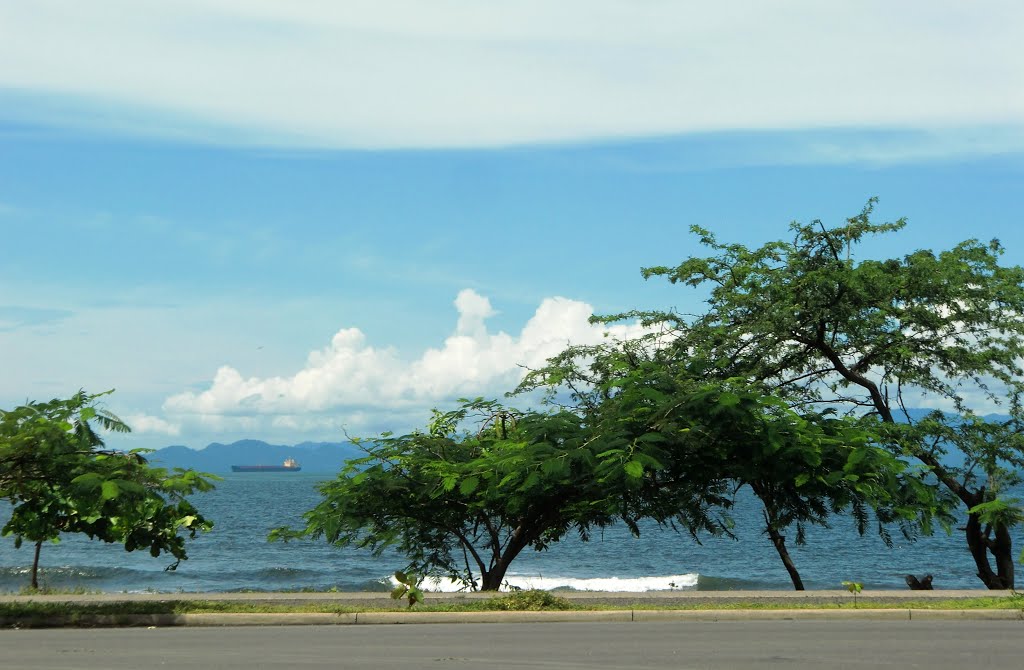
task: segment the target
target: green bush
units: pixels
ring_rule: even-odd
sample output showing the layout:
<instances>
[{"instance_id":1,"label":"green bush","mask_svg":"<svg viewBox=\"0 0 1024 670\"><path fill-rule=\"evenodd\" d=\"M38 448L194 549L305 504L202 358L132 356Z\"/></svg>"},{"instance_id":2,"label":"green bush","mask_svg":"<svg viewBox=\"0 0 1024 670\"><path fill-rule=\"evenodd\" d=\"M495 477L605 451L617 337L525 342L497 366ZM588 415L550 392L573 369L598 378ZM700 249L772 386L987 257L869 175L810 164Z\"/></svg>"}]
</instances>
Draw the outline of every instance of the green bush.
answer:
<instances>
[{"instance_id":1,"label":"green bush","mask_svg":"<svg viewBox=\"0 0 1024 670\"><path fill-rule=\"evenodd\" d=\"M487 609L510 611L531 611L554 610L565 610L578 609L578 606L569 601L542 590L526 590L522 591L515 591L506 595L494 598L486 602Z\"/></svg>"}]
</instances>

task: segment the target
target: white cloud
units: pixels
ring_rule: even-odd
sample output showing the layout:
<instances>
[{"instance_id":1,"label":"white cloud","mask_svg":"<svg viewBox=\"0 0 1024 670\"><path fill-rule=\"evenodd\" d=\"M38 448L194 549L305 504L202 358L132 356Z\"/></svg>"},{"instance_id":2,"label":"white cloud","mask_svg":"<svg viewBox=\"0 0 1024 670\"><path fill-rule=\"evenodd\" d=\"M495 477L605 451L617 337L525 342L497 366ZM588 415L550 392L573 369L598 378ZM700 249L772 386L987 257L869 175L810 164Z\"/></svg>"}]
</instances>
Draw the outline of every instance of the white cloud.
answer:
<instances>
[{"instance_id":1,"label":"white cloud","mask_svg":"<svg viewBox=\"0 0 1024 670\"><path fill-rule=\"evenodd\" d=\"M96 0L86 3L38 0L0 4L0 88L19 95L2 105L7 117L69 125L93 124L121 131L193 136L209 141L328 147L408 147L496 145L725 130L843 127L939 128L1021 124L1024 119L1024 52L1018 45L1024 26L1024 5L1006 0L825 3L809 0L733 3L684 3L589 0L498 2L387 0L285 3L268 0Z\"/></svg>"},{"instance_id":2,"label":"white cloud","mask_svg":"<svg viewBox=\"0 0 1024 670\"><path fill-rule=\"evenodd\" d=\"M159 417L143 414L134 414L123 417L123 419L131 428L134 433L141 434L156 434L172 436L178 436L181 432L181 426L167 421Z\"/></svg>"},{"instance_id":3,"label":"white cloud","mask_svg":"<svg viewBox=\"0 0 1024 670\"><path fill-rule=\"evenodd\" d=\"M644 332L638 324L607 325L591 324L592 307L582 302L557 297L545 299L518 335L487 331L486 319L495 314L488 299L468 289L460 292L454 302L459 314L456 330L440 347L427 349L414 360L405 359L394 349L373 347L356 327L339 329L327 347L309 354L305 367L290 376L261 377L245 375L231 366L221 366L207 390L181 393L166 399L163 410L176 421L201 424L208 428L254 430L265 422L276 429L338 432L339 427L377 423L386 416L425 415L430 407L463 396L498 396L515 387L527 367L536 368L570 344L598 343L606 337L623 338L636 336Z\"/></svg>"},{"instance_id":4,"label":"white cloud","mask_svg":"<svg viewBox=\"0 0 1024 670\"><path fill-rule=\"evenodd\" d=\"M497 314L492 308L489 300L471 290L467 289L460 292L455 301L455 305L460 315L457 325L456 331L458 335L474 338L486 338L486 319Z\"/></svg>"}]
</instances>

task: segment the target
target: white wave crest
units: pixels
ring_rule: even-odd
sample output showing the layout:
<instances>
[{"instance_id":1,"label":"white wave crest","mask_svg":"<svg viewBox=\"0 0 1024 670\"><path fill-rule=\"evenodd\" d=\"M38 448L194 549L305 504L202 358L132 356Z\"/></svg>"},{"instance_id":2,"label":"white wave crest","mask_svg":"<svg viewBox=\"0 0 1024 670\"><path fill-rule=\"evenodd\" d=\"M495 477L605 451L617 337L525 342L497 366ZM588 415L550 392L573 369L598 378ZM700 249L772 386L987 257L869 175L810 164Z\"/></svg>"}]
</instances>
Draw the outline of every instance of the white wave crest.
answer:
<instances>
[{"instance_id":1,"label":"white wave crest","mask_svg":"<svg viewBox=\"0 0 1024 670\"><path fill-rule=\"evenodd\" d=\"M694 590L698 582L698 573L681 575L651 576L628 578L613 577L585 578L513 574L508 574L501 590L506 591L518 589L536 589L543 590L570 589L578 591L623 592L636 592L682 590ZM455 592L468 590L459 582L441 578L428 578L420 585L424 590L435 592ZM393 586L399 584L393 577L390 580Z\"/></svg>"}]
</instances>

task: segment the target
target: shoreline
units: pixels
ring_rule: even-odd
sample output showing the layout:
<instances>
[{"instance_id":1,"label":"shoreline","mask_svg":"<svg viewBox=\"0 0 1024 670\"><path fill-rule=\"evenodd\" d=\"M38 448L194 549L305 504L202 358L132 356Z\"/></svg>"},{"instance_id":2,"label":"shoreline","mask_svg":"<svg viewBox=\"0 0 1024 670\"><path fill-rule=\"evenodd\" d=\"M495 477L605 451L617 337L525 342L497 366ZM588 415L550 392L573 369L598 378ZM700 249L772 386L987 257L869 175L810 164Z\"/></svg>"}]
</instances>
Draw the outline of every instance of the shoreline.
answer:
<instances>
[{"instance_id":1,"label":"shoreline","mask_svg":"<svg viewBox=\"0 0 1024 670\"><path fill-rule=\"evenodd\" d=\"M309 604L327 604L394 607L395 603L388 592L289 592L285 591L263 592L236 592L114 593L0 594L0 603L37 602L75 604L95 604L125 602L153 602L200 601L290 605ZM832 605L852 603L854 599L850 592L842 590L775 591L767 590L707 591L688 590L631 592L553 590L548 593L581 605L602 605L697 606L717 603L728 604L751 602L767 605L793 603ZM997 591L982 589L936 590L924 591L875 589L862 591L856 598L858 603L896 604L918 600L965 600L983 598L1012 597L1016 592L1008 590ZM451 604L484 600L511 593L507 591L495 592L425 592L427 602Z\"/></svg>"}]
</instances>

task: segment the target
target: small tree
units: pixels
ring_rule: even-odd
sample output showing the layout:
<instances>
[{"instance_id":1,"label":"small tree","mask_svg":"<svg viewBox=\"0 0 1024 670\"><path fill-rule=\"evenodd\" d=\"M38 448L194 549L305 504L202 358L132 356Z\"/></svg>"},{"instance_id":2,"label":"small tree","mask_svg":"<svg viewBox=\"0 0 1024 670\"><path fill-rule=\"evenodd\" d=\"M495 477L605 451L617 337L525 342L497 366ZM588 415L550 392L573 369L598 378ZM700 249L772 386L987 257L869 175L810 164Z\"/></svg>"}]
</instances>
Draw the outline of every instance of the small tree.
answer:
<instances>
[{"instance_id":1,"label":"small tree","mask_svg":"<svg viewBox=\"0 0 1024 670\"><path fill-rule=\"evenodd\" d=\"M322 538L335 545L365 547L379 554L391 546L409 559L407 572L456 580L475 590L499 590L511 562L525 549L543 550L573 530L586 540L592 528L613 522L625 489L640 478L631 464L602 453L602 445L589 438L579 416L568 412L518 412L478 398L451 412L436 412L427 430L397 437L389 435L364 443L365 457L349 462L336 479L319 486L324 500L306 514L306 529L277 528L269 539Z\"/></svg>"},{"instance_id":2,"label":"small tree","mask_svg":"<svg viewBox=\"0 0 1024 670\"><path fill-rule=\"evenodd\" d=\"M859 534L865 534L873 513L878 533L887 545L893 545L888 525L896 523L906 539L913 539L919 531L930 532L934 517L948 524L944 501L935 496L934 488L921 482L921 471L908 470L907 465L876 444L875 422L866 423L819 414L796 414L782 399L771 397L739 380L729 380L724 384L707 384L684 401L681 409L692 416L694 438L722 454L721 474L740 488L747 486L761 502L764 530L783 563L796 590L804 590L803 582L786 545L786 529L795 527L795 545L805 545L807 525L830 526L833 515L852 514Z\"/></svg>"},{"instance_id":3,"label":"small tree","mask_svg":"<svg viewBox=\"0 0 1024 670\"><path fill-rule=\"evenodd\" d=\"M967 520L963 530L980 579L987 584L1013 586L1015 572L1010 531L1024 519L1024 508L1020 499L1006 495L1010 489L1021 482L1021 470L1024 466L1024 440L1018 403L1014 401L1012 418L1004 421L988 420L972 414L954 417L935 410L914 424L895 424L890 427L893 443L909 445L905 451L921 451L927 458L945 461L944 469L947 479L959 486L958 497L967 504ZM951 452L955 452L960 463L945 458ZM995 570L989 556L995 560Z\"/></svg>"},{"instance_id":4,"label":"small tree","mask_svg":"<svg viewBox=\"0 0 1024 670\"><path fill-rule=\"evenodd\" d=\"M1024 267L1000 265L1001 243L968 240L939 253L921 249L898 259L858 259L855 249L865 237L899 231L906 221L876 224L869 219L875 202L872 198L860 214L829 230L819 221L792 224L793 241L774 241L752 249L743 245L720 243L709 230L692 228L713 255L691 258L674 267L644 268L644 277L661 276L674 283L711 287L707 312L693 319L676 313L642 313L647 323L659 322L675 330L678 357L705 356L727 375L762 381L772 393L788 398L795 408L816 404L845 407L853 413L875 413L883 423L895 425L900 418L910 421L904 398L911 392L954 405L962 414L971 410L960 390L969 384L997 402L1021 389L1024 354ZM969 510L985 515L989 522L968 522L964 532L982 581L991 589L1013 588L1013 556L1005 524L1008 517L990 504L981 481L965 482L928 442L915 441L905 434L889 443L894 452L917 459ZM986 453L981 460L1011 468L1023 453L1017 441L998 450L992 442L973 442Z\"/></svg>"},{"instance_id":5,"label":"small tree","mask_svg":"<svg viewBox=\"0 0 1024 670\"><path fill-rule=\"evenodd\" d=\"M105 542L122 544L127 551L146 549L155 557L166 551L176 559L169 569L173 569L187 557L182 532L192 537L212 526L187 499L187 494L212 489L211 476L180 469L169 471L149 466L141 450L123 453L104 449L104 442L91 423L109 431L126 432L130 429L120 419L98 406L98 400L107 393L92 395L80 392L71 398L29 403L9 411L0 411L0 497L13 503L11 516L0 533L13 537L17 548L26 540L35 544L30 587L38 589L38 570L42 543L57 540L62 533L80 533Z\"/></svg>"},{"instance_id":6,"label":"small tree","mask_svg":"<svg viewBox=\"0 0 1024 670\"><path fill-rule=\"evenodd\" d=\"M765 530L798 591L805 587L786 545L785 529L796 527L796 544L804 544L807 524L828 525L832 515L851 511L862 534L873 510L882 539L891 544L887 523L897 523L907 538L930 527L932 517L943 514L943 504L907 465L874 444L876 422L857 422L824 414L797 414L783 399L769 396L760 384L740 378L720 378L720 369L697 357L681 359L676 348L664 345L672 340L650 339L570 349L550 361L546 368L531 373L519 390L546 387L550 398L558 398L559 390L570 389L570 398L564 401L579 406L587 415L594 434L606 440L626 437L633 462L648 465L635 509L663 524L681 520L690 528L729 533L730 520L718 520L706 510L694 517L692 504L680 505L702 490L705 502L719 505L724 517L731 502L725 495L748 486L761 503Z\"/></svg>"}]
</instances>

